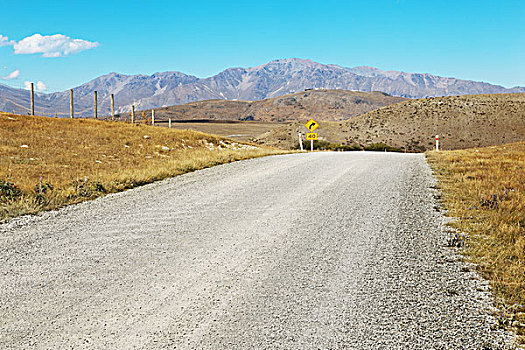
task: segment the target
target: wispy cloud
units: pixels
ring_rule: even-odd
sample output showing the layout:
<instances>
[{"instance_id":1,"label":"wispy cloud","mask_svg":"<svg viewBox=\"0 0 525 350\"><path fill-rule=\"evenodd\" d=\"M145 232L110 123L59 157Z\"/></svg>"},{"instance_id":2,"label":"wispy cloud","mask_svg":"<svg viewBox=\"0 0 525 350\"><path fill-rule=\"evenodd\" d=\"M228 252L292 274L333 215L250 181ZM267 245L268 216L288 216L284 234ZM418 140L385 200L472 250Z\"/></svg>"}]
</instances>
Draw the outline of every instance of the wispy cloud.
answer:
<instances>
[{"instance_id":1,"label":"wispy cloud","mask_svg":"<svg viewBox=\"0 0 525 350\"><path fill-rule=\"evenodd\" d=\"M47 87L42 81L38 81L36 84L36 89L39 91L44 91L48 88ZM24 83L26 91L31 89L31 83L30 81L26 81Z\"/></svg>"},{"instance_id":2,"label":"wispy cloud","mask_svg":"<svg viewBox=\"0 0 525 350\"><path fill-rule=\"evenodd\" d=\"M38 81L36 85L38 91L44 91L48 88L47 87L42 81Z\"/></svg>"},{"instance_id":3,"label":"wispy cloud","mask_svg":"<svg viewBox=\"0 0 525 350\"><path fill-rule=\"evenodd\" d=\"M5 46L7 46L14 45L14 41L10 41L7 36L0 35L0 47Z\"/></svg>"},{"instance_id":4,"label":"wispy cloud","mask_svg":"<svg viewBox=\"0 0 525 350\"><path fill-rule=\"evenodd\" d=\"M43 57L57 57L64 56L95 48L99 46L99 42L92 42L81 39L73 39L62 34L58 34L46 36L39 34L35 34L25 38L13 44L15 54L36 54L41 53Z\"/></svg>"},{"instance_id":5,"label":"wispy cloud","mask_svg":"<svg viewBox=\"0 0 525 350\"><path fill-rule=\"evenodd\" d=\"M18 70L16 70L12 72L6 76L2 77L2 79L7 80L14 79L18 77L20 73L20 71Z\"/></svg>"}]
</instances>

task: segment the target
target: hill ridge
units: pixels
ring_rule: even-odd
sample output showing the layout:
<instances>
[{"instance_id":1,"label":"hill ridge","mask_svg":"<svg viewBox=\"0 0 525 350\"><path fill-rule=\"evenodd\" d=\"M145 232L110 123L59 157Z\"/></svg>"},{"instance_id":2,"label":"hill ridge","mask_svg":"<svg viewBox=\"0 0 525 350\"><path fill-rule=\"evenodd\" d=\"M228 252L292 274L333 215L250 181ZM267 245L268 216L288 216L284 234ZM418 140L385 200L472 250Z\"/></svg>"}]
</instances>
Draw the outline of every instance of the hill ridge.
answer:
<instances>
[{"instance_id":1,"label":"hill ridge","mask_svg":"<svg viewBox=\"0 0 525 350\"><path fill-rule=\"evenodd\" d=\"M326 141L350 144L369 145L375 143L382 143L413 152L418 152L433 149L435 135L440 135L440 143L443 149L460 149L498 145L515 142L525 141L525 93L513 94L488 94L436 97L406 101L382 107L340 123L320 122L319 136ZM297 141L293 137L299 131L304 131L303 123L295 122L275 129L259 137L258 142L269 145L281 147L293 147Z\"/></svg>"},{"instance_id":2,"label":"hill ridge","mask_svg":"<svg viewBox=\"0 0 525 350\"><path fill-rule=\"evenodd\" d=\"M316 118L316 120L343 121L381 107L407 100L400 97L394 97L382 92L363 92L339 90L328 90L320 89L300 92L257 101L241 100L237 101L217 99L193 102L186 104L155 109L155 115L158 120L166 120L170 118L174 120L231 120L277 122L281 123Z\"/></svg>"}]
</instances>

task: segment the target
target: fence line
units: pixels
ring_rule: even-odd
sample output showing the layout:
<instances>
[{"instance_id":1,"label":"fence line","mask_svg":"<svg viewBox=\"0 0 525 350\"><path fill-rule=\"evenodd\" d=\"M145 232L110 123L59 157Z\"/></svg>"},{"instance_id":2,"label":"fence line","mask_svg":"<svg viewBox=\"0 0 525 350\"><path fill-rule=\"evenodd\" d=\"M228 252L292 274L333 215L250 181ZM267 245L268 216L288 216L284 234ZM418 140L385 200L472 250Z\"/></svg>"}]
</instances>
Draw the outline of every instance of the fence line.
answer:
<instances>
[{"instance_id":1,"label":"fence line","mask_svg":"<svg viewBox=\"0 0 525 350\"><path fill-rule=\"evenodd\" d=\"M65 103L62 107L59 103L59 108L55 109L55 113L45 112L43 110L46 106L41 103L38 106L38 100L39 94L34 91L35 83L31 83L31 88L27 90L29 94L29 98L28 105L23 105L20 101L16 101L11 98L5 97L1 98L6 102L12 104L15 108L5 112L20 113L21 110L30 115L56 116L65 117L75 118L77 115L81 115L81 118L89 118L87 115L91 110L95 119L99 119L98 112L98 95L97 91L93 91L93 107L75 108L74 88L69 90L69 114ZM135 106L131 105L131 112L115 113L115 99L114 94L110 94L110 104L108 113L104 112L102 119L107 120L130 121L134 124L137 120L135 113ZM151 120L145 115L146 111L142 111L142 122L154 125L155 121L154 109L151 110Z\"/></svg>"}]
</instances>

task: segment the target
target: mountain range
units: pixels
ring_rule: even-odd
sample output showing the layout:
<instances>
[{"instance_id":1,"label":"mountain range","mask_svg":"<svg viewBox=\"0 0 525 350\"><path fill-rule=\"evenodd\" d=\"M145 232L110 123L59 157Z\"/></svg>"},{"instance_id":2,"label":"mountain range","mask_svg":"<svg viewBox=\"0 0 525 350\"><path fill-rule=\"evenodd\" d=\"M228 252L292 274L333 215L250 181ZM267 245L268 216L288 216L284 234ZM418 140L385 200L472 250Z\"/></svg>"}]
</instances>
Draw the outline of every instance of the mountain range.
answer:
<instances>
[{"instance_id":1,"label":"mountain range","mask_svg":"<svg viewBox=\"0 0 525 350\"><path fill-rule=\"evenodd\" d=\"M93 115L93 90L98 92L98 115L108 115L110 111L110 95L114 93L116 113L124 113L131 110L131 104L137 110L163 107L210 99L241 100L253 101L276 97L309 89L334 89L364 91L379 91L394 96L412 98L457 95L525 92L525 87L508 88L487 83L443 77L425 73L410 73L394 71L383 71L376 68L364 66L349 68L331 64L322 64L309 60L293 58L272 61L263 65L249 68L229 68L211 77L201 78L178 72L164 72L151 75L126 75L115 73L104 75L73 89L75 101L75 116L89 117ZM35 100L35 113L41 115L50 115L69 116L69 91L51 93L37 93ZM0 110L20 114L27 114L29 110L29 93L25 90L13 88L0 84Z\"/></svg>"}]
</instances>

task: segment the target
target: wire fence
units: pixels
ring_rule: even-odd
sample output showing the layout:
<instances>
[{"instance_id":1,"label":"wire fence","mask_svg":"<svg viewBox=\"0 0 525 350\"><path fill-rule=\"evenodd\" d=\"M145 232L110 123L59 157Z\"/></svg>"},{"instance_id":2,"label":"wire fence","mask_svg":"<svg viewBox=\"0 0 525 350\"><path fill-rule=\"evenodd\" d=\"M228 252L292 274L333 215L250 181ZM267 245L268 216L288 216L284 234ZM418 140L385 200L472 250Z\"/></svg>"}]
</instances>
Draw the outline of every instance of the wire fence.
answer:
<instances>
[{"instance_id":1,"label":"wire fence","mask_svg":"<svg viewBox=\"0 0 525 350\"><path fill-rule=\"evenodd\" d=\"M11 83L8 87L16 90L3 89L0 84L0 110L6 112L16 114L36 115L52 117L89 118L94 118L104 120L112 120L142 122L146 123L152 120L154 111L139 111L135 114L135 106L132 104L117 105L114 94L104 93L98 96L96 91L87 92L83 91L79 98L75 98L75 89L52 93L47 93L39 92L36 88L38 84L24 83L23 87L16 87L22 84Z\"/></svg>"}]
</instances>

